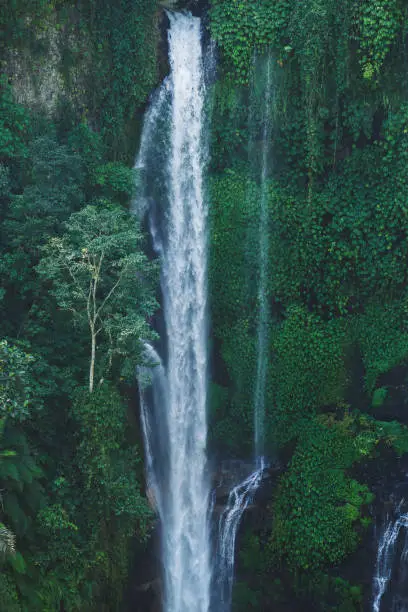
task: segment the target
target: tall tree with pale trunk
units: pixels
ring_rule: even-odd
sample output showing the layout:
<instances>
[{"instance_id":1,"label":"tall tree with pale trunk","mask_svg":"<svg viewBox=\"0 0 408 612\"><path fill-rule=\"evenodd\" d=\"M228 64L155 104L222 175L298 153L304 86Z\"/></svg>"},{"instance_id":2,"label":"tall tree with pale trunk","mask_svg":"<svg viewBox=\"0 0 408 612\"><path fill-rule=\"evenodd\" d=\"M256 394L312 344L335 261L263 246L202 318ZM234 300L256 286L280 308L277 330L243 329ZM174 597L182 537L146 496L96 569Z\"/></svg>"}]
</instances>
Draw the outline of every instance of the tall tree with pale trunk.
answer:
<instances>
[{"instance_id":1,"label":"tall tree with pale trunk","mask_svg":"<svg viewBox=\"0 0 408 612\"><path fill-rule=\"evenodd\" d=\"M53 281L52 291L60 307L72 313L73 324L89 328L89 392L94 390L96 373L104 377L109 371L115 358L119 359L122 367L129 373L135 366L141 351L141 341L152 336L147 321L157 307L152 291L156 268L141 251L143 236L137 223L127 212L106 202L102 202L98 205L88 206L79 212L72 214L65 226L66 231L62 237L53 237L46 246L44 255L37 269L40 274Z\"/></svg>"}]
</instances>

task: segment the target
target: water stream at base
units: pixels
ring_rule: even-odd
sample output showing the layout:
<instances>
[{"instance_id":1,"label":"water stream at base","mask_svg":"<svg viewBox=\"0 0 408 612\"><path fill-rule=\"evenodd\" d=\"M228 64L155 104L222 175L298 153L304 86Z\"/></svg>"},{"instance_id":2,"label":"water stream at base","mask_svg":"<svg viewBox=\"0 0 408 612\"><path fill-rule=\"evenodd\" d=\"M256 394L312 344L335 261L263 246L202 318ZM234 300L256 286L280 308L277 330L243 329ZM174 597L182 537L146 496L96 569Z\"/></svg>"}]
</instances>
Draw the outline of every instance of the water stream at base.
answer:
<instances>
[{"instance_id":1,"label":"water stream at base","mask_svg":"<svg viewBox=\"0 0 408 612\"><path fill-rule=\"evenodd\" d=\"M200 20L188 14L168 13L170 24L168 37L170 74L153 97L146 116L136 168L139 172L138 194L133 207L141 214L147 209L154 249L161 257L161 282L167 346L162 358L150 347L146 347L147 357L157 365L150 370L151 387L141 384L141 414L144 434L149 491L161 519L162 551L164 582L164 612L208 612L211 580L209 517L209 483L206 472L207 328L207 206L204 187L204 172L207 156L204 114L205 86ZM139 380L150 373L145 369L139 369Z\"/></svg>"},{"instance_id":2,"label":"water stream at base","mask_svg":"<svg viewBox=\"0 0 408 612\"><path fill-rule=\"evenodd\" d=\"M252 500L261 482L264 467L262 462L260 467L230 491L227 504L219 520L219 534L218 539L216 585L217 609L220 612L229 612L231 607L234 572L235 546L237 531L243 514Z\"/></svg>"},{"instance_id":3,"label":"water stream at base","mask_svg":"<svg viewBox=\"0 0 408 612\"><path fill-rule=\"evenodd\" d=\"M384 523L378 543L376 564L373 582L373 612L379 612L387 610L391 612L408 612L408 592L407 588L408 568L408 513L401 512L404 500L395 509L395 516L387 518ZM384 607L384 598L388 595L387 607ZM393 583L392 593L389 592L391 583ZM403 534L404 541L400 542Z\"/></svg>"}]
</instances>

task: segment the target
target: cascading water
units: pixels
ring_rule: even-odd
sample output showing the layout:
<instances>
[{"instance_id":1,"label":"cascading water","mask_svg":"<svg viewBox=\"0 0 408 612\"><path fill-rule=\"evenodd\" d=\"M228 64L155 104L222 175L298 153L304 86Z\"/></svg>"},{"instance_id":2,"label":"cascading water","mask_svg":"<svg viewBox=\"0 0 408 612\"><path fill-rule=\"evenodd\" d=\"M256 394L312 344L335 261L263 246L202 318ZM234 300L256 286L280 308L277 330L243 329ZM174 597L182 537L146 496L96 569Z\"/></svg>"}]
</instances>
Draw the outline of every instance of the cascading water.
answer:
<instances>
[{"instance_id":1,"label":"cascading water","mask_svg":"<svg viewBox=\"0 0 408 612\"><path fill-rule=\"evenodd\" d=\"M139 384L141 419L143 434L145 442L146 469L148 498L157 511L160 517L164 517L163 498L161 484L166 476L166 471L160 466L165 465L162 447L161 461L158 460L157 449L161 447L162 443L168 436L167 414L165 410L167 393L167 382L165 370L158 354L152 346L145 344L145 359L146 365L138 367L137 375Z\"/></svg>"},{"instance_id":2,"label":"cascading water","mask_svg":"<svg viewBox=\"0 0 408 612\"><path fill-rule=\"evenodd\" d=\"M250 476L231 490L226 507L219 520L218 531L217 564L216 581L219 600L219 612L230 612L234 572L235 539L242 516L260 485L265 467L264 458L264 439L265 397L268 357L268 327L269 313L267 289L269 248L268 229L268 183L272 117L272 57L269 53L266 62L266 75L262 108L262 148L260 164L260 207L258 231L259 241L258 323L257 330L257 357L254 399L254 432L255 470Z\"/></svg>"},{"instance_id":3,"label":"cascading water","mask_svg":"<svg viewBox=\"0 0 408 612\"><path fill-rule=\"evenodd\" d=\"M402 513L401 508L404 503L404 499L395 510L395 516L386 520L378 543L377 555L375 572L373 582L373 612L378 612L387 609L391 612L408 612L408 594L406 591L406 575L408 567L408 513ZM386 609L382 604L383 599L390 587L391 581L395 581L396 585L391 595L389 604ZM404 542L398 546L402 529L405 534Z\"/></svg>"},{"instance_id":4,"label":"cascading water","mask_svg":"<svg viewBox=\"0 0 408 612\"><path fill-rule=\"evenodd\" d=\"M142 423L144 431L149 483L161 520L164 579L164 611L169 612L208 612L211 580L209 520L209 483L206 476L207 306L207 207L204 189L204 169L207 157L204 115L205 84L200 20L188 14L169 13L169 48L170 74L154 97L146 117L136 168L141 172L137 210L148 206L154 247L161 256L161 283L168 350L162 367L157 355L150 353L151 360L160 363L152 372L153 391L149 400L146 391L142 392ZM162 212L160 225L155 214L156 207Z\"/></svg>"},{"instance_id":5,"label":"cascading water","mask_svg":"<svg viewBox=\"0 0 408 612\"><path fill-rule=\"evenodd\" d=\"M219 525L218 558L216 580L217 609L221 612L229 612L231 605L232 590L234 571L235 543L237 531L242 515L252 500L254 495L260 484L264 467L262 461L260 467L241 483L236 486L230 491L227 504L220 518Z\"/></svg>"}]
</instances>

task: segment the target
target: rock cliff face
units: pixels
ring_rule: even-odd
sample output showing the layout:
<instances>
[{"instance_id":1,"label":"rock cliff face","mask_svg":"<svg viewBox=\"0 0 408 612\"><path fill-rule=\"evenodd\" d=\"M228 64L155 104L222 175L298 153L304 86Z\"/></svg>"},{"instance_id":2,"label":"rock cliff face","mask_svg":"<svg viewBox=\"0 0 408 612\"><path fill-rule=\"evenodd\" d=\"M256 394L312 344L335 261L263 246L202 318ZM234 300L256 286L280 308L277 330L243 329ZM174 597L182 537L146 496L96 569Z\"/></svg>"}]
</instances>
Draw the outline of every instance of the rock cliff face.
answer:
<instances>
[{"instance_id":1,"label":"rock cliff face","mask_svg":"<svg viewBox=\"0 0 408 612\"><path fill-rule=\"evenodd\" d=\"M44 20L39 23L27 19L27 30L29 34L25 43L7 52L3 69L13 87L16 101L51 118L56 113L60 104L67 100L78 109L86 110L87 104L87 86L90 76L90 41L86 34L72 27L78 18L73 9L64 23L59 22L56 13L52 13ZM76 61L71 61L74 54Z\"/></svg>"},{"instance_id":2,"label":"rock cliff face","mask_svg":"<svg viewBox=\"0 0 408 612\"><path fill-rule=\"evenodd\" d=\"M187 10L192 12L192 14L200 16L204 14L209 4L208 0L162 0L158 3L166 9L175 10Z\"/></svg>"},{"instance_id":3,"label":"rock cliff face","mask_svg":"<svg viewBox=\"0 0 408 612\"><path fill-rule=\"evenodd\" d=\"M74 124L85 123L93 130L102 132L112 159L125 159L130 165L134 158L144 108L149 95L167 68L163 59L160 24L164 22L164 8L159 6L157 0L120 0L116 3L90 2L85 1L80 3L35 3L22 17L16 8L8 18L18 23L0 53L2 71L12 86L16 101L43 117L52 120L61 130L70 129Z\"/></svg>"},{"instance_id":4,"label":"rock cliff face","mask_svg":"<svg viewBox=\"0 0 408 612\"><path fill-rule=\"evenodd\" d=\"M179 5L179 1L177 0L162 0L158 3L162 6L167 9L177 9Z\"/></svg>"}]
</instances>

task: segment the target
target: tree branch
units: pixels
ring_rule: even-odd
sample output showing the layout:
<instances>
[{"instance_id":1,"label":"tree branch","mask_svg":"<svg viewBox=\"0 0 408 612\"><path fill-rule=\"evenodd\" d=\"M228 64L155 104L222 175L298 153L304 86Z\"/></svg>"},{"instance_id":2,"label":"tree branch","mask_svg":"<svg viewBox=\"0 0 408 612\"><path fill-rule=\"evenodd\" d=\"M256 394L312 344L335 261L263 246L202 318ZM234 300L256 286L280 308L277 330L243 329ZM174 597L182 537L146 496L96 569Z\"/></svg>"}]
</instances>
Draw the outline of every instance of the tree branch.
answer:
<instances>
[{"instance_id":1,"label":"tree branch","mask_svg":"<svg viewBox=\"0 0 408 612\"><path fill-rule=\"evenodd\" d=\"M118 287L125 272L128 267L127 263L122 270L117 281L113 286L106 297L105 298L102 303L99 307L96 313L96 316L99 316L100 313L103 309L105 305L112 295L116 289Z\"/></svg>"}]
</instances>

